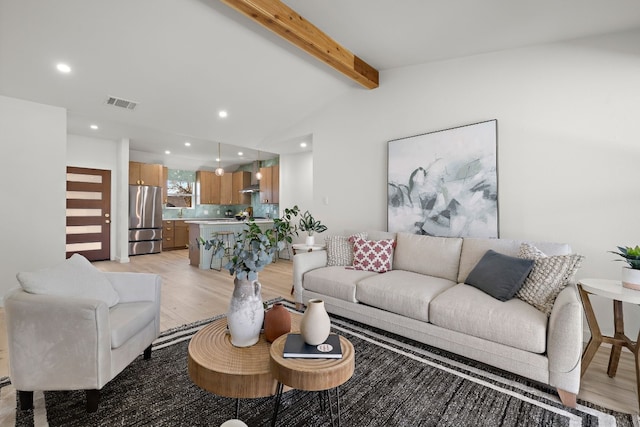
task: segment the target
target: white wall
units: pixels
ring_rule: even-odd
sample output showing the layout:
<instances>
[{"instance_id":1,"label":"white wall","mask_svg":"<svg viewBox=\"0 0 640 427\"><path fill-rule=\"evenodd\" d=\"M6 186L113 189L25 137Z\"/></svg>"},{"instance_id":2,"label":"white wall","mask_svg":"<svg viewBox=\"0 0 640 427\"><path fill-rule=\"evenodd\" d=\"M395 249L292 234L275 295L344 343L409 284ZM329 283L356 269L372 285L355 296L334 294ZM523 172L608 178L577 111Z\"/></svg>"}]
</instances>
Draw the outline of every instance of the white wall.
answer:
<instances>
[{"instance_id":1,"label":"white wall","mask_svg":"<svg viewBox=\"0 0 640 427\"><path fill-rule=\"evenodd\" d=\"M18 285L15 275L21 271L31 271L56 264L65 260L66 184L66 109L44 105L7 97L0 96L0 143L3 151L0 157L0 180L3 184L4 203L0 228L4 249L0 261L0 299L10 289Z\"/></svg>"},{"instance_id":2,"label":"white wall","mask_svg":"<svg viewBox=\"0 0 640 427\"><path fill-rule=\"evenodd\" d=\"M285 208L290 208L296 205L303 211L307 209L311 209L313 205L313 152L305 152L297 154L284 154L280 156L280 188L279 217ZM304 233L297 237L294 235L294 242L304 242L305 238Z\"/></svg>"},{"instance_id":3,"label":"white wall","mask_svg":"<svg viewBox=\"0 0 640 427\"><path fill-rule=\"evenodd\" d=\"M328 226L330 234L340 234L346 229L386 229L386 190L387 140L493 119L498 119L498 160L500 237L567 242L586 258L577 278L594 277L619 279L621 266L608 251L619 245L640 245L638 165L640 161L640 31L609 36L500 52L385 71L380 74L380 88L370 91L356 88L308 119L270 140L283 140L295 135L311 133L314 139L313 166L313 214ZM603 329L611 334L611 302L594 298L598 317L606 324ZM626 307L627 328L632 337L640 326L638 307ZM326 196L330 200L328 205L321 203Z\"/></svg>"}]
</instances>

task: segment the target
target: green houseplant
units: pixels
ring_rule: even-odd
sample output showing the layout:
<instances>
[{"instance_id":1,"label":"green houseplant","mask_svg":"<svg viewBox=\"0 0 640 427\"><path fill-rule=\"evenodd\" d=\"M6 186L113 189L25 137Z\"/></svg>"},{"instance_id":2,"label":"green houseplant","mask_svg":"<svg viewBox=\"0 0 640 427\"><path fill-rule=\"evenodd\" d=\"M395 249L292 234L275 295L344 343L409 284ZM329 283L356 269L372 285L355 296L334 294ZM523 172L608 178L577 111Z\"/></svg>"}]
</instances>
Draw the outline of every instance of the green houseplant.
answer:
<instances>
[{"instance_id":1,"label":"green houseplant","mask_svg":"<svg viewBox=\"0 0 640 427\"><path fill-rule=\"evenodd\" d=\"M623 261L629 266L622 269L622 283L624 287L637 290L640 290L640 246L636 245L635 247L624 246L618 246L618 251L609 251L621 257L623 259L616 259L616 261Z\"/></svg>"},{"instance_id":2,"label":"green houseplant","mask_svg":"<svg viewBox=\"0 0 640 427\"><path fill-rule=\"evenodd\" d=\"M283 247L286 243L291 244L293 240L293 235L298 235L298 227L296 224L292 224L293 220L299 213L299 207L296 205L291 208L284 208L282 217L274 219L274 226L273 228L276 234L277 243L282 243Z\"/></svg>"},{"instance_id":3,"label":"green houseplant","mask_svg":"<svg viewBox=\"0 0 640 427\"><path fill-rule=\"evenodd\" d=\"M299 222L300 230L307 232L308 236L306 242L307 245L314 245L314 233L321 233L327 230L327 227L313 217L311 213L307 209L302 215Z\"/></svg>"}]
</instances>

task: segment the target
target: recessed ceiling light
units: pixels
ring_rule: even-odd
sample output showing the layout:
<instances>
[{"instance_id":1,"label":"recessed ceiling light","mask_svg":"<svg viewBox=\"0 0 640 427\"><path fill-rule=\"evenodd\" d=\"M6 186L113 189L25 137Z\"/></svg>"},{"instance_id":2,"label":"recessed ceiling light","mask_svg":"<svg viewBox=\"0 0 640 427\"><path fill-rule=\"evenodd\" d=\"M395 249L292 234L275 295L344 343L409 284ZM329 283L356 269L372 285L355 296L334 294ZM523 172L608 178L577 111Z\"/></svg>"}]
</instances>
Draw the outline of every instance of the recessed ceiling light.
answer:
<instances>
[{"instance_id":1,"label":"recessed ceiling light","mask_svg":"<svg viewBox=\"0 0 640 427\"><path fill-rule=\"evenodd\" d=\"M220 110L218 114L220 118L226 118L228 115L227 111L223 110Z\"/></svg>"},{"instance_id":2,"label":"recessed ceiling light","mask_svg":"<svg viewBox=\"0 0 640 427\"><path fill-rule=\"evenodd\" d=\"M97 130L100 128L97 125L93 124L91 124L90 127L92 130Z\"/></svg>"},{"instance_id":3,"label":"recessed ceiling light","mask_svg":"<svg viewBox=\"0 0 640 427\"><path fill-rule=\"evenodd\" d=\"M170 154L172 153L168 150L165 150L165 154Z\"/></svg>"},{"instance_id":4,"label":"recessed ceiling light","mask_svg":"<svg viewBox=\"0 0 640 427\"><path fill-rule=\"evenodd\" d=\"M237 153L239 157L240 156L243 156L243 151L242 153L241 151Z\"/></svg>"},{"instance_id":5,"label":"recessed ceiling light","mask_svg":"<svg viewBox=\"0 0 640 427\"><path fill-rule=\"evenodd\" d=\"M56 66L57 70L63 73L67 73L71 72L71 68L69 65L62 63L58 63Z\"/></svg>"},{"instance_id":6,"label":"recessed ceiling light","mask_svg":"<svg viewBox=\"0 0 640 427\"><path fill-rule=\"evenodd\" d=\"M214 160L217 162L221 161L221 160L219 157Z\"/></svg>"},{"instance_id":7,"label":"recessed ceiling light","mask_svg":"<svg viewBox=\"0 0 640 427\"><path fill-rule=\"evenodd\" d=\"M301 142L300 145L300 147L304 148L307 147L307 143L305 142Z\"/></svg>"},{"instance_id":8,"label":"recessed ceiling light","mask_svg":"<svg viewBox=\"0 0 640 427\"><path fill-rule=\"evenodd\" d=\"M185 142L184 145L188 147L192 145L191 144L190 142Z\"/></svg>"}]
</instances>

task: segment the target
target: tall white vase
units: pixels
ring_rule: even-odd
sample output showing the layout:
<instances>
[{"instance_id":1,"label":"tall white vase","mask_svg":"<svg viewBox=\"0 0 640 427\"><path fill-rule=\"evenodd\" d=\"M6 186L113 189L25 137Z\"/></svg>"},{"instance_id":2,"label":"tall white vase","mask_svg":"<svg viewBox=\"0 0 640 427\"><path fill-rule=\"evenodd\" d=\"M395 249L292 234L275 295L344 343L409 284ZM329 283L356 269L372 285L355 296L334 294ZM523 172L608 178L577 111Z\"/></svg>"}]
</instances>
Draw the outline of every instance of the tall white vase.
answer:
<instances>
[{"instance_id":1,"label":"tall white vase","mask_svg":"<svg viewBox=\"0 0 640 427\"><path fill-rule=\"evenodd\" d=\"M306 237L305 244L308 246L313 246L315 243L315 236L313 235L309 235Z\"/></svg>"},{"instance_id":2,"label":"tall white vase","mask_svg":"<svg viewBox=\"0 0 640 427\"><path fill-rule=\"evenodd\" d=\"M227 315L227 321L231 337L231 344L237 347L248 347L253 345L258 342L264 318L264 310L261 295L261 285L257 280L252 282L248 280L239 280L235 277L234 284L234 289Z\"/></svg>"},{"instance_id":3,"label":"tall white vase","mask_svg":"<svg viewBox=\"0 0 640 427\"><path fill-rule=\"evenodd\" d=\"M326 311L323 300L319 299L310 299L308 302L306 311L303 315L300 325L300 332L305 342L310 345L318 345L326 341L329 335L331 326L329 317Z\"/></svg>"}]
</instances>

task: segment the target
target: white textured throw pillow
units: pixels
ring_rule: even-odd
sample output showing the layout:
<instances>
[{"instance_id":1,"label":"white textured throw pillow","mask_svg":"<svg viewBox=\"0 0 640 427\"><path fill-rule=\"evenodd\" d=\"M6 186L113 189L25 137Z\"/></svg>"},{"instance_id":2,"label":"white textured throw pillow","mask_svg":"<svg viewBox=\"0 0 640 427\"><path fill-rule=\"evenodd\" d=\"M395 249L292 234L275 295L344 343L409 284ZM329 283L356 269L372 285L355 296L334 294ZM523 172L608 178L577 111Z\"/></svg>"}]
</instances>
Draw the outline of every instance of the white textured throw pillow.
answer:
<instances>
[{"instance_id":1,"label":"white textured throw pillow","mask_svg":"<svg viewBox=\"0 0 640 427\"><path fill-rule=\"evenodd\" d=\"M353 256L354 252L353 245L353 238L358 238L367 239L367 233L362 233L357 233L349 237L343 236L334 236L326 237L325 241L327 248L327 266L351 266L353 263Z\"/></svg>"},{"instance_id":2,"label":"white textured throw pillow","mask_svg":"<svg viewBox=\"0 0 640 427\"><path fill-rule=\"evenodd\" d=\"M75 254L62 263L58 265L33 272L21 272L17 274L17 278L24 290L29 293L56 296L94 299L104 301L110 308L119 302L119 296L109 281L100 270L96 269L86 258L79 254Z\"/></svg>"},{"instance_id":3,"label":"white textured throw pillow","mask_svg":"<svg viewBox=\"0 0 640 427\"><path fill-rule=\"evenodd\" d=\"M521 258L534 260L534 266L520 289L515 296L528 303L549 316L556 298L561 291L565 288L580 266L584 256L576 254L552 256L548 256L534 246L524 243L520 246L519 256Z\"/></svg>"}]
</instances>

